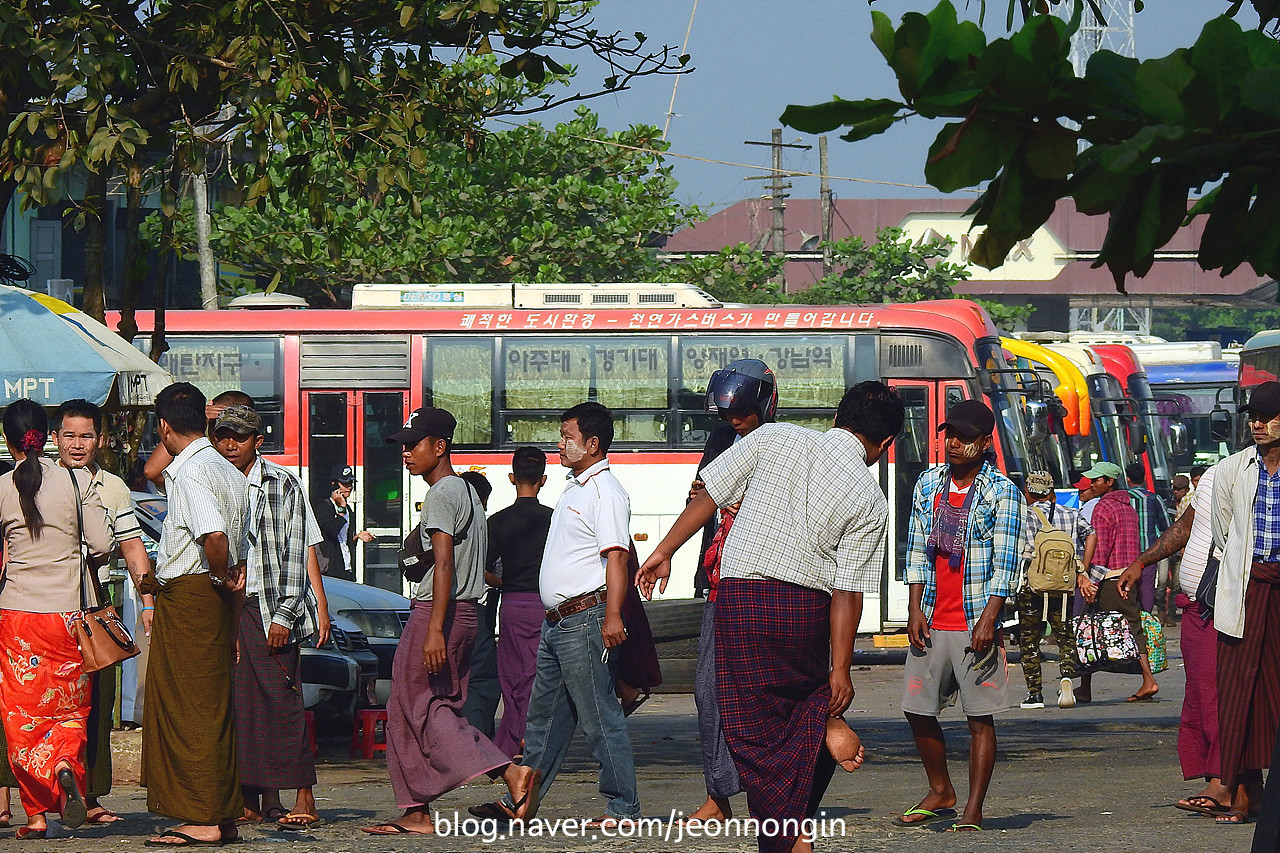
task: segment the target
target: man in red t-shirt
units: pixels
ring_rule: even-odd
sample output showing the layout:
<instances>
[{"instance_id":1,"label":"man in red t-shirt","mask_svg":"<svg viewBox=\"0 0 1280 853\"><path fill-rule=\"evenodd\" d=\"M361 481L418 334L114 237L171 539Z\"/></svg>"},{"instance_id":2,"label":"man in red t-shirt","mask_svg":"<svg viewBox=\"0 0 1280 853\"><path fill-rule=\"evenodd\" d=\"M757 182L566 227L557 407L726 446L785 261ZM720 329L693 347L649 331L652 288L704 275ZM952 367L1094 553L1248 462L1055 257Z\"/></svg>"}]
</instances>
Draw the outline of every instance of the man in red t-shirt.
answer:
<instances>
[{"instance_id":1,"label":"man in red t-shirt","mask_svg":"<svg viewBox=\"0 0 1280 853\"><path fill-rule=\"evenodd\" d=\"M922 801L893 820L899 826L911 826L955 817L956 794L948 773L945 738L937 716L959 694L971 735L969 798L963 813L950 828L955 831L981 830L983 801L995 767L996 741L993 715L1011 706L1005 656L997 626L1005 600L1016 592L1026 506L1019 489L998 471L989 453L995 424L993 411L976 399L955 403L939 430L945 430L946 465L927 470L917 482L913 497L906 572L910 590L908 636L911 644L905 666L902 704L929 781L929 791Z\"/></svg>"}]
</instances>

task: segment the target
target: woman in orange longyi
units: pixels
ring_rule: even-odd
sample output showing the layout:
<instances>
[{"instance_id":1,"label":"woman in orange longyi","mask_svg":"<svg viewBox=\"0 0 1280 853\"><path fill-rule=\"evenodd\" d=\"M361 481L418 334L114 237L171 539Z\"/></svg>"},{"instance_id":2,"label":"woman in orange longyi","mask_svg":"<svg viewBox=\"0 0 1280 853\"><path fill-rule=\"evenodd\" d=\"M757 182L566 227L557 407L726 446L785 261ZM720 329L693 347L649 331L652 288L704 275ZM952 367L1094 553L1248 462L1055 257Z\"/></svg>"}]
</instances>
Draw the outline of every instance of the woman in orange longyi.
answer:
<instances>
[{"instance_id":1,"label":"woman in orange longyi","mask_svg":"<svg viewBox=\"0 0 1280 853\"><path fill-rule=\"evenodd\" d=\"M101 500L91 491L87 471L63 469L41 454L48 434L46 413L37 403L24 399L11 402L2 416L4 438L19 467L0 477L0 531L3 535L5 557L0 584L0 705L9 755L28 823L15 834L18 839L43 838L47 829L46 812L59 812L65 825L73 829L85 822L86 810L83 798L90 686L69 620L81 607L82 560L79 545L81 534L74 476L83 502L83 537L91 554L107 554L112 544Z\"/></svg>"}]
</instances>

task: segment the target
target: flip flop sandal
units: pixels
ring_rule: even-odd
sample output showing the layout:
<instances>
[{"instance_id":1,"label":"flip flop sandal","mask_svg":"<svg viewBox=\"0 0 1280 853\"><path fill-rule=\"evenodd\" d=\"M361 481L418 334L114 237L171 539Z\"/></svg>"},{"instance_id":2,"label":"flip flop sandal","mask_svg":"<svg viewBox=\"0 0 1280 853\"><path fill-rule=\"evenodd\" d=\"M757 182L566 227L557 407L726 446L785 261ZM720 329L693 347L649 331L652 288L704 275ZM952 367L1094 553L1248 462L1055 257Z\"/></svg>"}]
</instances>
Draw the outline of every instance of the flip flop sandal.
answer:
<instances>
[{"instance_id":1,"label":"flip flop sandal","mask_svg":"<svg viewBox=\"0 0 1280 853\"><path fill-rule=\"evenodd\" d=\"M1230 807L1213 798L1206 795L1198 795L1181 800L1174 804L1176 808L1205 816L1214 817L1230 811Z\"/></svg>"},{"instance_id":2,"label":"flip flop sandal","mask_svg":"<svg viewBox=\"0 0 1280 853\"><path fill-rule=\"evenodd\" d=\"M0 812L0 828L10 827L13 816L12 810L7 809Z\"/></svg>"},{"instance_id":3,"label":"flip flop sandal","mask_svg":"<svg viewBox=\"0 0 1280 853\"><path fill-rule=\"evenodd\" d=\"M467 812L476 818L511 821L515 819L513 813L509 810L499 801L492 801L469 807Z\"/></svg>"},{"instance_id":4,"label":"flip flop sandal","mask_svg":"<svg viewBox=\"0 0 1280 853\"><path fill-rule=\"evenodd\" d=\"M1231 826L1244 825L1250 823L1249 817L1240 811L1228 811L1215 818L1215 824L1219 826Z\"/></svg>"},{"instance_id":5,"label":"flip flop sandal","mask_svg":"<svg viewBox=\"0 0 1280 853\"><path fill-rule=\"evenodd\" d=\"M294 813L290 812L277 821L277 825L280 829L290 831L307 831L317 826L324 824L325 820L321 816L302 813Z\"/></svg>"},{"instance_id":6,"label":"flip flop sandal","mask_svg":"<svg viewBox=\"0 0 1280 853\"><path fill-rule=\"evenodd\" d=\"M144 840L144 846L161 847L216 846L223 846L227 844L235 843L239 841L238 837L230 839L203 840L175 830L169 830L158 834L155 838ZM161 838L171 838L178 839L178 842L172 842L160 841Z\"/></svg>"},{"instance_id":7,"label":"flip flop sandal","mask_svg":"<svg viewBox=\"0 0 1280 853\"><path fill-rule=\"evenodd\" d=\"M982 831L982 827L977 824L956 823L944 831L958 833Z\"/></svg>"},{"instance_id":8,"label":"flip flop sandal","mask_svg":"<svg viewBox=\"0 0 1280 853\"><path fill-rule=\"evenodd\" d=\"M117 823L124 821L123 817L104 808L103 810L91 815L86 815L86 825L99 826Z\"/></svg>"},{"instance_id":9,"label":"flip flop sandal","mask_svg":"<svg viewBox=\"0 0 1280 853\"><path fill-rule=\"evenodd\" d=\"M1130 703L1141 702L1151 702L1155 700L1157 693L1142 694L1136 693L1127 698L1126 702Z\"/></svg>"},{"instance_id":10,"label":"flip flop sandal","mask_svg":"<svg viewBox=\"0 0 1280 853\"><path fill-rule=\"evenodd\" d=\"M25 840L41 840L47 838L47 830L41 829L32 829L26 826L18 828L15 832L15 839L20 841Z\"/></svg>"},{"instance_id":11,"label":"flip flop sandal","mask_svg":"<svg viewBox=\"0 0 1280 853\"><path fill-rule=\"evenodd\" d=\"M513 819L522 821L531 819L535 816L540 804L540 794L541 772L535 769L530 777L528 785L523 796L515 802L512 809ZM524 813L520 814L523 807Z\"/></svg>"},{"instance_id":12,"label":"flip flop sandal","mask_svg":"<svg viewBox=\"0 0 1280 853\"><path fill-rule=\"evenodd\" d=\"M74 775L69 768L64 767L56 773L58 785L64 794L65 800L61 812L63 824L70 829L76 829L84 825L87 815L87 809L77 787Z\"/></svg>"},{"instance_id":13,"label":"flip flop sandal","mask_svg":"<svg viewBox=\"0 0 1280 853\"><path fill-rule=\"evenodd\" d=\"M893 818L892 822L895 826L904 827L911 827L920 826L956 817L956 812L951 808L944 808L937 811L926 809L918 805L909 809L900 815ZM923 816L918 820L905 820L912 816Z\"/></svg>"},{"instance_id":14,"label":"flip flop sandal","mask_svg":"<svg viewBox=\"0 0 1280 853\"><path fill-rule=\"evenodd\" d=\"M409 829L401 825L391 822L390 822L367 827L361 827L361 830L372 835L402 835L406 834L433 835L434 831L427 833Z\"/></svg>"}]
</instances>

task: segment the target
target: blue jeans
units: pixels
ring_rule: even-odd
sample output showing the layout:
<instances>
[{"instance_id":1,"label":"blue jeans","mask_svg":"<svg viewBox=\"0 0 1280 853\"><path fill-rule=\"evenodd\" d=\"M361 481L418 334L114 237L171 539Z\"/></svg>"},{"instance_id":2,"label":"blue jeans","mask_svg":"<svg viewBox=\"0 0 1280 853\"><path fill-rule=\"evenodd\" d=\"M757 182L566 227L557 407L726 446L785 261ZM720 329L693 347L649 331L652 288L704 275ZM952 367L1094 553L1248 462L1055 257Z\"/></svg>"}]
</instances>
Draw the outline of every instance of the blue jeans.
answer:
<instances>
[{"instance_id":1,"label":"blue jeans","mask_svg":"<svg viewBox=\"0 0 1280 853\"><path fill-rule=\"evenodd\" d=\"M529 704L522 764L542 771L540 796L545 797L567 754L575 730L580 723L592 754L601 765L599 791L608 801L606 815L616 818L637 818L640 813L634 758L626 722L614 689L616 666L612 652L605 656L601 630L605 615L605 605L599 604L583 612L569 616L554 625L543 622L538 649L535 677ZM513 805L509 794L502 799L509 806Z\"/></svg>"}]
</instances>

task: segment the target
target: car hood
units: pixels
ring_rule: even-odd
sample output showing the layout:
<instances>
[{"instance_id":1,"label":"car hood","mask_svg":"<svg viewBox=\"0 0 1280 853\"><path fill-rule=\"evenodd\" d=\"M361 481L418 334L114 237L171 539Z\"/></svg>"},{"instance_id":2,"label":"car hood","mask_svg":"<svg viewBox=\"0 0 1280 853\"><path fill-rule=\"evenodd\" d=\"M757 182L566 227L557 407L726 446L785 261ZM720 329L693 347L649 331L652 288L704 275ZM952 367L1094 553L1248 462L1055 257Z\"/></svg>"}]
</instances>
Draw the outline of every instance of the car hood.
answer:
<instances>
[{"instance_id":1,"label":"car hood","mask_svg":"<svg viewBox=\"0 0 1280 853\"><path fill-rule=\"evenodd\" d=\"M401 611L409 609L410 601L406 597L375 587L335 578L325 577L323 583L331 614L344 610L359 609L385 611Z\"/></svg>"}]
</instances>

